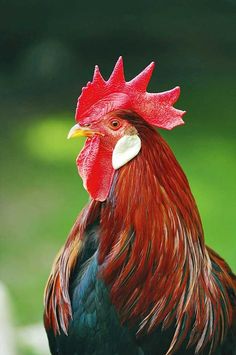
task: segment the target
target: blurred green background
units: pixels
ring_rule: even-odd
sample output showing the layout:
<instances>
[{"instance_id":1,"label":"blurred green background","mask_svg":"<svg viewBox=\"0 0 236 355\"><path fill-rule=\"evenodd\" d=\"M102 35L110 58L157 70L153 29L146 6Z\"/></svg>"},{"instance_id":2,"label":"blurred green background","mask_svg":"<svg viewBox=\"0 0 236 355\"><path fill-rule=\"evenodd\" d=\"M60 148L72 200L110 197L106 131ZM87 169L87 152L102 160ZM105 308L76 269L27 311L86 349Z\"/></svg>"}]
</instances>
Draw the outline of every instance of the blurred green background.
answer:
<instances>
[{"instance_id":1,"label":"blurred green background","mask_svg":"<svg viewBox=\"0 0 236 355\"><path fill-rule=\"evenodd\" d=\"M173 149L188 177L202 217L207 243L223 256L236 272L236 197L236 120L235 85L236 63L236 0L184 1L180 0L160 1L101 1L97 2L29 0L23 2L15 0L1 0L0 41L0 107L1 129L1 213L0 246L0 278L8 287L13 301L16 324L21 325L41 321L43 309L42 302L44 286L55 255L63 243L77 215L88 198L83 188L74 161L84 142L78 140L66 141L67 132L74 123L74 113L77 99L83 86L91 79L94 65L99 64L104 77L108 78L119 55L123 55L126 75L128 81L154 59L157 64L148 91L163 91L180 84L182 91L181 98L176 106L187 111L185 126L169 132L161 132Z\"/></svg>"}]
</instances>

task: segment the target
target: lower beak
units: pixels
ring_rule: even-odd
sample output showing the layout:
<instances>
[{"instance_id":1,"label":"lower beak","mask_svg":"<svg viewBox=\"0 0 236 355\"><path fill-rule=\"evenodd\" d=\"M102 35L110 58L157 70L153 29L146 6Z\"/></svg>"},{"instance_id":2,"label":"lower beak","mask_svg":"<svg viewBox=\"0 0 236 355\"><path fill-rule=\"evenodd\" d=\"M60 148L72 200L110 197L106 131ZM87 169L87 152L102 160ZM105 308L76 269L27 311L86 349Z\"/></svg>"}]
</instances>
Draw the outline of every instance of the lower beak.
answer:
<instances>
[{"instance_id":1,"label":"lower beak","mask_svg":"<svg viewBox=\"0 0 236 355\"><path fill-rule=\"evenodd\" d=\"M102 133L98 132L92 130L87 127L83 127L78 124L75 124L70 130L68 134L67 139L73 138L76 137L91 137L95 135L103 135Z\"/></svg>"}]
</instances>

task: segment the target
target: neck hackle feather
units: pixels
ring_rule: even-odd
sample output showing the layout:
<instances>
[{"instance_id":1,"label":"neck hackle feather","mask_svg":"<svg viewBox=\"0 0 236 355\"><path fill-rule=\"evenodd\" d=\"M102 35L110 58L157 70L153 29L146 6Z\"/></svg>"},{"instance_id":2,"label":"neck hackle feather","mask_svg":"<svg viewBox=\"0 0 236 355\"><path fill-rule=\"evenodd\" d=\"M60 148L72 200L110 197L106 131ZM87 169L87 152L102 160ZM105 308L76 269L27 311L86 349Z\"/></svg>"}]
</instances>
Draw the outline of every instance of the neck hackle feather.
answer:
<instances>
[{"instance_id":1,"label":"neck hackle feather","mask_svg":"<svg viewBox=\"0 0 236 355\"><path fill-rule=\"evenodd\" d=\"M153 331L159 325L163 330L174 327L172 340L167 354L172 354L186 339L189 347L195 347L195 353L200 352L207 347L209 354L223 340L232 321L233 313L232 305L229 299L229 289L236 291L236 286L230 277L227 265L213 252L205 246L201 220L187 180L183 172L170 149L157 132L136 114L128 111L117 111L117 116L130 121L136 128L142 141L142 148L140 154L116 173L108 199L102 203L92 200L81 214L56 262L45 293L46 312L45 323L52 326L55 333L62 331L66 332L71 315L71 309L68 288L71 273L83 247L85 229L96 220L99 220L100 232L98 251L99 275L110 289L110 297L118 312L122 323L132 325L138 321L137 336L142 336Z\"/></svg>"}]
</instances>

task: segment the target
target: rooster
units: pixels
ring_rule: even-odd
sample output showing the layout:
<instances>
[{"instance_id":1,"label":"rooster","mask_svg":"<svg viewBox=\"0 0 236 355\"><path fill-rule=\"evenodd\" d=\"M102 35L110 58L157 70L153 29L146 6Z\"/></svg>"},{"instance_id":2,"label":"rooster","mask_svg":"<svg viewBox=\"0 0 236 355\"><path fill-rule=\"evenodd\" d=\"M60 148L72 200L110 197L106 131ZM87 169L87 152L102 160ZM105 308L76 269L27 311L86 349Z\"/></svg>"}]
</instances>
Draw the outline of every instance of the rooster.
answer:
<instances>
[{"instance_id":1,"label":"rooster","mask_svg":"<svg viewBox=\"0 0 236 355\"><path fill-rule=\"evenodd\" d=\"M154 127L169 129L184 123L182 118L185 112L172 107L179 97L180 87L161 93L147 93L146 89L154 68L153 62L131 81L125 82L122 59L120 56L108 81L104 80L96 65L93 80L87 84L78 100L76 115L77 124L70 130L68 137L87 136L86 144L77 159L77 166L85 188L91 196L90 201L77 218L65 244L56 258L45 291L45 303L44 322L48 337L51 353L61 355L135 355L208 354L228 355L236 354L236 278L224 260L205 244L200 216L186 177L168 145L157 132Z\"/></svg>"}]
</instances>

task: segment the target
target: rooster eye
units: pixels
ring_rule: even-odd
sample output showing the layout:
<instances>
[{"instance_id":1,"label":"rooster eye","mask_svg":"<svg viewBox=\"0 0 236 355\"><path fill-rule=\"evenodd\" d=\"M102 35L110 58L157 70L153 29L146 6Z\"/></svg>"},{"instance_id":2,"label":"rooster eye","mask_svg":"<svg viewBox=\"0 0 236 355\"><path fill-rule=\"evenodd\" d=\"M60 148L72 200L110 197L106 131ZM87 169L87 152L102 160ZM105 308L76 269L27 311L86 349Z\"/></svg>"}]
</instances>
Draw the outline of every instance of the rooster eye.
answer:
<instances>
[{"instance_id":1,"label":"rooster eye","mask_svg":"<svg viewBox=\"0 0 236 355\"><path fill-rule=\"evenodd\" d=\"M109 124L111 129L115 130L119 129L120 125L120 122L118 120L114 119L110 121Z\"/></svg>"}]
</instances>

